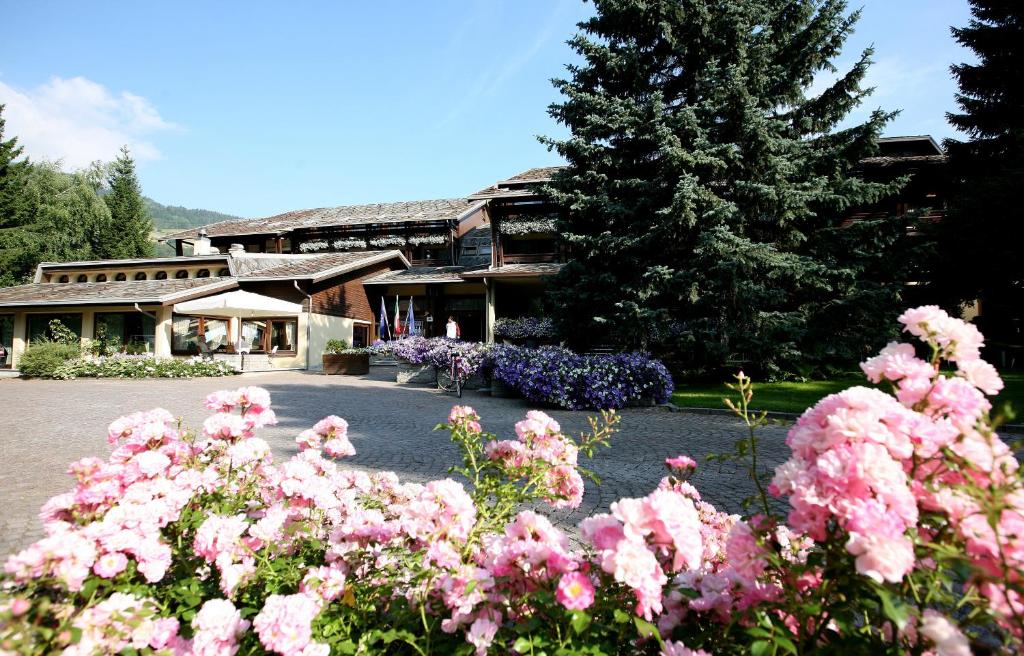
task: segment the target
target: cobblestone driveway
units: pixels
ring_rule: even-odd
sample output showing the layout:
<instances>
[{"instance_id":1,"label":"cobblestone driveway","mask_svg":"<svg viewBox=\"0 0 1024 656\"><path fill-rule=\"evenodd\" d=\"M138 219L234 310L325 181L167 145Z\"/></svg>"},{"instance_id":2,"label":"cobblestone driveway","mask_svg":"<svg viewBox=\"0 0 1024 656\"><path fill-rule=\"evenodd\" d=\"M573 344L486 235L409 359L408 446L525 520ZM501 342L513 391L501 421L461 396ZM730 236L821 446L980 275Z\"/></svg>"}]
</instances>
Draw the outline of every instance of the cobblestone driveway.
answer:
<instances>
[{"instance_id":1,"label":"cobblestone driveway","mask_svg":"<svg viewBox=\"0 0 1024 656\"><path fill-rule=\"evenodd\" d=\"M446 476L458 453L445 434L431 429L446 418L455 397L429 388L397 386L392 381L394 369L377 368L366 377L326 376L297 372L251 374L227 379L167 380L78 380L72 381L0 380L0 556L23 547L42 534L35 514L46 498L69 489L71 479L64 473L69 462L87 455L107 455L106 427L113 419L133 411L161 407L184 419L187 425L197 428L208 413L202 406L204 395L219 389L243 385L261 385L270 391L279 423L260 432L280 459L295 452L293 437L325 415L336 414L347 419L357 455L343 462L357 468L395 470L403 479L422 481ZM706 454L730 451L736 439L745 435L745 427L731 417L693 415L654 408L624 410L619 433L612 438L612 449L601 451L587 466L602 478L600 487L588 482L584 502L579 509L553 517L564 525L572 525L592 513L606 511L610 502L625 496L642 496L651 490L665 473L663 459L683 452L702 462ZM706 499L724 510L739 511L739 501L753 492L753 484L731 466L702 465L693 481ZM522 400L500 399L469 391L462 401L475 407L482 417L485 429L505 437L513 436L513 426L530 407ZM785 458L784 427L770 427L761 435L765 468L773 468ZM585 412L549 411L566 430L577 433L587 427Z\"/></svg>"}]
</instances>

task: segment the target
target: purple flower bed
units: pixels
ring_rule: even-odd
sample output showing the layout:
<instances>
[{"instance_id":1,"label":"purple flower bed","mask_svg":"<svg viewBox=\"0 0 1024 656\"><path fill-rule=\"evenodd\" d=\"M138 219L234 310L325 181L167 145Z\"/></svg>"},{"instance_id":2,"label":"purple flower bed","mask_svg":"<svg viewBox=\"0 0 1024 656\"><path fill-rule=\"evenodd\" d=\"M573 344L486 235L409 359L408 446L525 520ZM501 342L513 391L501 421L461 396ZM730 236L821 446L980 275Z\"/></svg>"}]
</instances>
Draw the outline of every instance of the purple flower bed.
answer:
<instances>
[{"instance_id":1,"label":"purple flower bed","mask_svg":"<svg viewBox=\"0 0 1024 656\"><path fill-rule=\"evenodd\" d=\"M551 404L570 409L595 408L599 409L620 408L630 405L668 402L673 389L673 382L670 374L661 362L643 353L627 353L602 355L581 355L561 347L542 347L534 349L511 345L499 345L491 349L488 359L493 378L518 391L529 401Z\"/></svg>"},{"instance_id":2,"label":"purple flower bed","mask_svg":"<svg viewBox=\"0 0 1024 656\"><path fill-rule=\"evenodd\" d=\"M535 339L547 340L555 338L555 330L553 322L548 318L526 317L518 318L501 318L496 321L494 329L495 336L511 339Z\"/></svg>"},{"instance_id":3,"label":"purple flower bed","mask_svg":"<svg viewBox=\"0 0 1024 656\"><path fill-rule=\"evenodd\" d=\"M430 339L414 336L392 342L392 354L413 364L432 364L442 370L450 370L453 356L458 356L458 366L460 374L467 378L477 373L483 366L489 347L477 342L466 342L439 337Z\"/></svg>"}]
</instances>

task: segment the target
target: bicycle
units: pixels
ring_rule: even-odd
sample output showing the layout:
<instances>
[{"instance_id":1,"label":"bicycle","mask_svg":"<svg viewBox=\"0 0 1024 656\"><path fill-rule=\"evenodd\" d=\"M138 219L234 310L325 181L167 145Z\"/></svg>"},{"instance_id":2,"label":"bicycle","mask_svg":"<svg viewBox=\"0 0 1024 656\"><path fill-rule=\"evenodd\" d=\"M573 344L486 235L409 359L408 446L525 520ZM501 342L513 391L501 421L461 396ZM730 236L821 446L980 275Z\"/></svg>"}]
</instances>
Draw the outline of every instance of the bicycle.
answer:
<instances>
[{"instance_id":1,"label":"bicycle","mask_svg":"<svg viewBox=\"0 0 1024 656\"><path fill-rule=\"evenodd\" d=\"M460 399L462 396L462 377L458 367L459 357L456 355L452 355L451 362L447 383L442 379L441 368L437 368L436 375L437 388L447 392L454 391Z\"/></svg>"}]
</instances>

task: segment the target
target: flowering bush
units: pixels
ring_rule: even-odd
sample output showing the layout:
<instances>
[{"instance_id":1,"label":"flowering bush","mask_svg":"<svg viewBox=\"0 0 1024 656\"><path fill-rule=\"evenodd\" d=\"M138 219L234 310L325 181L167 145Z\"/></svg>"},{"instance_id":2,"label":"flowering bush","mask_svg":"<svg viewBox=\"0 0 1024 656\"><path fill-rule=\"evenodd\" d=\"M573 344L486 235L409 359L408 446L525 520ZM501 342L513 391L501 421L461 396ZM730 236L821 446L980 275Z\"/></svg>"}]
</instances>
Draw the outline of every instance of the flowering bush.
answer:
<instances>
[{"instance_id":1,"label":"flowering bush","mask_svg":"<svg viewBox=\"0 0 1024 656\"><path fill-rule=\"evenodd\" d=\"M521 504L544 500L556 507L578 507L584 490L577 457L606 444L617 417L605 414L605 424L577 441L563 434L555 420L534 411L516 425L516 440L501 440L480 430L479 417L468 407L454 407L445 426L465 456L457 471L470 487L451 479L404 485L391 473L373 474L343 470L331 459L354 455L345 420L331 415L296 437L299 453L281 464L274 463L267 443L255 435L261 427L276 423L268 392L257 387L210 394L205 406L213 412L198 435L180 430L171 414L158 409L117 419L107 433L114 450L108 461L88 457L70 466L77 483L73 491L50 499L41 512L47 536L7 561L0 601L0 647L7 653L111 653L128 650L173 654L392 652L484 653L508 618L525 617L530 597L542 589L578 607L585 607L590 585L580 553L571 551L567 537L534 511L517 512Z\"/></svg>"},{"instance_id":2,"label":"flowering bush","mask_svg":"<svg viewBox=\"0 0 1024 656\"><path fill-rule=\"evenodd\" d=\"M518 391L528 400L572 409L593 408L621 408L628 405L648 402L661 403L667 402L673 390L672 378L661 362L641 353L629 353L601 355L581 355L561 347L546 346L534 349L511 345L497 345L490 351L489 362L493 378Z\"/></svg>"},{"instance_id":3,"label":"flowering bush","mask_svg":"<svg viewBox=\"0 0 1024 656\"><path fill-rule=\"evenodd\" d=\"M453 357L458 357L458 368L461 375L467 378L479 372L485 366L490 347L482 343L448 339L443 337L427 338L412 336L392 342L392 354L412 364L431 364L443 371L450 371Z\"/></svg>"},{"instance_id":4,"label":"flowering bush","mask_svg":"<svg viewBox=\"0 0 1024 656\"><path fill-rule=\"evenodd\" d=\"M393 474L345 471L330 459L354 454L344 420L330 416L296 437L299 453L277 465L257 430L275 421L266 391L254 387L214 394L205 403L214 412L198 435L180 431L170 414L157 410L118 419L108 431L115 448L108 462L89 457L71 465L76 489L48 501L40 513L47 536L7 561L0 596L0 649L14 653L108 653L122 651L174 654L407 654L654 654L682 656L717 654L969 654L975 642L987 652L1020 653L1024 643L1024 485L1017 460L993 431L986 396L1002 387L997 372L977 357L982 335L969 325L927 306L906 312L900 321L932 351L929 360L919 359L910 344L891 344L861 366L872 381L890 383L894 395L859 386L825 398L803 415L786 437L793 454L761 491L762 513L746 517L719 512L687 481L697 463L684 455L666 460L670 473L645 497L621 499L580 524L581 546L524 504L576 508L584 491L578 459L607 444L617 416L606 412L579 441L568 438L553 418L534 410L515 426L515 440L484 433L474 410L456 405L443 425L463 454L460 478L405 485ZM766 420L750 412L751 384L740 374L736 410L753 430ZM757 482L756 439L737 445ZM789 497L789 521L774 515L767 494ZM944 360L956 364L952 373L939 368Z\"/></svg>"},{"instance_id":5,"label":"flowering bush","mask_svg":"<svg viewBox=\"0 0 1024 656\"><path fill-rule=\"evenodd\" d=\"M381 357L387 357L392 355L392 343L379 340L375 340L367 349L370 355Z\"/></svg>"},{"instance_id":6,"label":"flowering bush","mask_svg":"<svg viewBox=\"0 0 1024 656\"><path fill-rule=\"evenodd\" d=\"M548 318L526 317L518 318L500 318L495 321L494 332L496 337L521 340L526 339L537 339L546 340L554 338L556 334L553 322Z\"/></svg>"},{"instance_id":7,"label":"flowering bush","mask_svg":"<svg viewBox=\"0 0 1024 656\"><path fill-rule=\"evenodd\" d=\"M160 358L150 355L136 355L118 354L111 356L100 356L87 359L68 360L54 369L50 376L57 379L94 378L175 378L216 377L232 375L237 373L231 365L224 361L212 360L205 360L198 356L186 359Z\"/></svg>"}]
</instances>

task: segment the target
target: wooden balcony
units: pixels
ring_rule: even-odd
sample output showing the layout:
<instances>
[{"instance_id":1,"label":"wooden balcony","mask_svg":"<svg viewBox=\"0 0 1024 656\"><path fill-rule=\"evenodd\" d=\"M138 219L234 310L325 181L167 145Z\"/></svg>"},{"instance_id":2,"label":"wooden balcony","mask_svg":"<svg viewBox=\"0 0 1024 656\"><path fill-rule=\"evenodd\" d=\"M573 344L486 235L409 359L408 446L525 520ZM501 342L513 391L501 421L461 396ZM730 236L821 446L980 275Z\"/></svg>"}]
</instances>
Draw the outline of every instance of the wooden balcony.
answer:
<instances>
[{"instance_id":1,"label":"wooden balcony","mask_svg":"<svg viewBox=\"0 0 1024 656\"><path fill-rule=\"evenodd\" d=\"M541 253L519 254L512 254L504 253L502 259L502 264L523 264L546 263L556 263L560 262L560 255L557 253Z\"/></svg>"}]
</instances>

